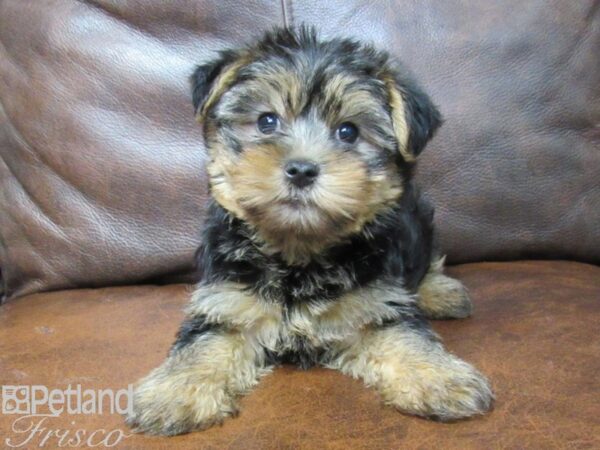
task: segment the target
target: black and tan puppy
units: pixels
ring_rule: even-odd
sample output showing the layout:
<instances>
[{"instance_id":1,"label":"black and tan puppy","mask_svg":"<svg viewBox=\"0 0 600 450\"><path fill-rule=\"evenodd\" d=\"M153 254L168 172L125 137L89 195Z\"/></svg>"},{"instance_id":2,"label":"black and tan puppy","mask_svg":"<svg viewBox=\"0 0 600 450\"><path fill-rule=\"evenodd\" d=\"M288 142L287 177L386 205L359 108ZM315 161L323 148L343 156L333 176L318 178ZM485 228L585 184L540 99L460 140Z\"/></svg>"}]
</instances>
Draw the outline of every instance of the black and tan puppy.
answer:
<instances>
[{"instance_id":1,"label":"black and tan puppy","mask_svg":"<svg viewBox=\"0 0 600 450\"><path fill-rule=\"evenodd\" d=\"M208 166L212 199L198 257L203 276L187 309L187 317L165 362L138 383L128 423L141 432L172 435L210 427L236 412L236 398L247 393L279 362L293 362L305 368L316 363L360 379L380 392L384 402L406 413L453 421L488 411L493 397L486 379L474 368L446 351L425 318L461 318L470 315L471 303L461 283L442 274L443 260L435 256L432 241L432 209L424 202L410 182L415 160L441 122L439 113L428 98L385 53L351 40L319 41L313 31L281 29L244 48L222 52L217 60L198 67L192 78L194 107L203 128L210 159Z\"/></svg>"}]
</instances>

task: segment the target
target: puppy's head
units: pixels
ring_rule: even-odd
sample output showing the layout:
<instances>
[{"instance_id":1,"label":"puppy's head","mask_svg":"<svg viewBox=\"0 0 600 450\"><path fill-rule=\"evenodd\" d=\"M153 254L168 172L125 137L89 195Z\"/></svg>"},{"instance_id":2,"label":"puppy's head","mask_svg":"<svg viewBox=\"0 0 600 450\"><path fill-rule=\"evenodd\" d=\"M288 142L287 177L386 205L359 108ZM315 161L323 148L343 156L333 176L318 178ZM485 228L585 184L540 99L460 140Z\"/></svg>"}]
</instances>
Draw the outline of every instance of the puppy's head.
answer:
<instances>
[{"instance_id":1,"label":"puppy's head","mask_svg":"<svg viewBox=\"0 0 600 450\"><path fill-rule=\"evenodd\" d=\"M210 158L208 166L211 192L216 201L235 216L249 224L267 250L280 253L290 263L304 263L314 254L360 230L380 212L394 204L402 194L411 166L440 123L440 115L427 96L390 61L388 55L369 46L348 40L319 41L312 30L304 28L297 31L282 29L269 33L258 43L241 49L222 52L216 60L198 67L192 77L194 107L199 121L203 123L205 139Z\"/></svg>"}]
</instances>

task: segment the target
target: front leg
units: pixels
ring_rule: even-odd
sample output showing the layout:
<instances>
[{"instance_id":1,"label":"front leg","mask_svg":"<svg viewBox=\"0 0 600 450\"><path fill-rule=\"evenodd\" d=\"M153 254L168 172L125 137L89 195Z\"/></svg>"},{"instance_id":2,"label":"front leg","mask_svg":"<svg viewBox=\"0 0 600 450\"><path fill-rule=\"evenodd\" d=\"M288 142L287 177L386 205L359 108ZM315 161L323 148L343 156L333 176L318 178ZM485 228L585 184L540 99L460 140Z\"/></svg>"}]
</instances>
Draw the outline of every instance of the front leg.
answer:
<instances>
[{"instance_id":1,"label":"front leg","mask_svg":"<svg viewBox=\"0 0 600 450\"><path fill-rule=\"evenodd\" d=\"M188 311L188 315L179 332L177 339L164 363L137 383L134 394L132 413L127 416L127 423L136 431L151 434L174 435L207 428L238 412L235 398L248 392L270 368L267 363L264 348L270 342L261 342L265 330L266 308L261 308L256 298L242 291L241 286L229 285L200 288L194 295Z\"/></svg>"},{"instance_id":2,"label":"front leg","mask_svg":"<svg viewBox=\"0 0 600 450\"><path fill-rule=\"evenodd\" d=\"M373 386L378 390L385 402L404 412L443 421L451 421L483 413L490 409L494 398L486 378L470 365L444 350L441 344L426 322L416 317L399 323L381 328L366 330L351 346L339 350L338 356L327 365L355 378L362 378L368 386Z\"/></svg>"}]
</instances>

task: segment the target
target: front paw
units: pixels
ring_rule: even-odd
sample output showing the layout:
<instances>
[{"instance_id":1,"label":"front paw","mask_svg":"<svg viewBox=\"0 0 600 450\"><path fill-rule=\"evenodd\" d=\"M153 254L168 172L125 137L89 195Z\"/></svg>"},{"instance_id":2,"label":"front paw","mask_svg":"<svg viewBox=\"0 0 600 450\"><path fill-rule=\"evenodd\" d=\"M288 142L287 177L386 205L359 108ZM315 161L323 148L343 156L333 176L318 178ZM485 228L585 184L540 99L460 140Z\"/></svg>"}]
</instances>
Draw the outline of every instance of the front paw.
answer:
<instances>
[{"instance_id":1,"label":"front paw","mask_svg":"<svg viewBox=\"0 0 600 450\"><path fill-rule=\"evenodd\" d=\"M390 388L386 395L388 402L405 412L445 422L458 420L485 413L492 408L494 397L487 379L473 367L465 362L448 354L448 359L443 364L418 367L414 372L413 376Z\"/></svg>"},{"instance_id":2,"label":"front paw","mask_svg":"<svg viewBox=\"0 0 600 450\"><path fill-rule=\"evenodd\" d=\"M167 374L162 368L158 368L139 383L134 392L132 409L126 417L126 422L135 432L156 435L176 435L205 429L222 422L225 417L233 415L237 412L234 400L224 389L217 384L206 383L196 384L184 373Z\"/></svg>"}]
</instances>

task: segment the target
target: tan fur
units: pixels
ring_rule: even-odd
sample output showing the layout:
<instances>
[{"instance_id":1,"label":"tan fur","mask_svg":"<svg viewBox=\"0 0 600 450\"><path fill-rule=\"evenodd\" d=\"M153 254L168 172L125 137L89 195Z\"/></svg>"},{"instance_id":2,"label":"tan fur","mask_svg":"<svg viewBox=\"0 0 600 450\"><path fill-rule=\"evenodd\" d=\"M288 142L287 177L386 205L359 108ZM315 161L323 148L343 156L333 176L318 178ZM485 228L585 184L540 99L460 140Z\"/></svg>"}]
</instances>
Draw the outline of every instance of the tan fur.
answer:
<instances>
[{"instance_id":1,"label":"tan fur","mask_svg":"<svg viewBox=\"0 0 600 450\"><path fill-rule=\"evenodd\" d=\"M280 98L276 109L281 111L281 117L287 120L291 120L299 114L306 100L305 95L307 94L301 89L302 81L296 73L292 72L289 72L282 75L281 77L278 73L275 77L276 83L279 84L279 88L278 92L273 92L273 96L270 98ZM288 98L291 102L290 104L286 104Z\"/></svg>"},{"instance_id":2,"label":"tan fur","mask_svg":"<svg viewBox=\"0 0 600 450\"><path fill-rule=\"evenodd\" d=\"M199 288L194 294L186 312L191 317L203 315L208 322L225 324L246 336L250 335L268 349L276 350L278 345L285 347L294 336L304 336L315 346L327 345L332 342L341 342L354 336L367 325L381 324L385 321L399 319L399 314L392 304L413 305L416 299L399 286L392 286L381 283L369 288L358 289L346 294L335 302L321 302L299 305L291 309L285 322L283 315L283 308L280 304L263 302L253 294L242 290L243 286L233 283L227 283L217 286L207 286Z\"/></svg>"},{"instance_id":3,"label":"tan fur","mask_svg":"<svg viewBox=\"0 0 600 450\"><path fill-rule=\"evenodd\" d=\"M234 189L229 180L229 173L235 165L235 161L233 158L221 157L217 157L207 164L207 170L209 177L210 188L212 197L223 207L239 219L244 220L246 215L243 209L238 205Z\"/></svg>"},{"instance_id":4,"label":"tan fur","mask_svg":"<svg viewBox=\"0 0 600 450\"><path fill-rule=\"evenodd\" d=\"M248 64L250 60L250 56L241 56L240 58L228 66L224 68L213 84L205 101L201 108L197 113L197 120L202 121L207 113L230 87L235 80L238 72L241 68Z\"/></svg>"},{"instance_id":5,"label":"tan fur","mask_svg":"<svg viewBox=\"0 0 600 450\"><path fill-rule=\"evenodd\" d=\"M134 413L127 421L139 430L155 434L174 434L208 427L237 412L236 397L247 393L270 368L265 363L265 348L275 353L294 349L295 339L301 337L314 346L324 348L335 357L327 366L357 378L362 378L368 386L376 387L386 402L405 412L427 416L436 415L445 420L473 415L487 410L493 397L485 378L469 365L450 354L429 334L423 334L401 324L377 328L387 321L402 320L395 305L409 307L417 301L401 287L382 283L349 292L335 302L316 302L291 308L285 320L282 304L265 302L235 283L199 287L186 311L189 318L203 316L207 322L220 325L217 331L209 332L182 348L175 350L163 364L138 383L134 398Z\"/></svg>"},{"instance_id":6,"label":"tan fur","mask_svg":"<svg viewBox=\"0 0 600 450\"><path fill-rule=\"evenodd\" d=\"M363 226L385 208L390 206L402 193L400 178L392 166L386 171L375 172L368 175L363 162L353 155L342 155L319 149L318 145L308 146L304 154L320 164L323 171L301 210L286 203L288 192L282 166L292 157L279 147L264 145L246 149L241 156L223 155L209 164L212 194L217 201L238 217L256 228L258 237L262 240L266 252L273 253L281 252L288 263L302 263L343 237L361 230ZM289 229L289 233L284 233L281 229Z\"/></svg>"},{"instance_id":7,"label":"tan fur","mask_svg":"<svg viewBox=\"0 0 600 450\"><path fill-rule=\"evenodd\" d=\"M391 116L392 116L393 126L398 143L399 149L404 159L408 162L414 162L417 158L408 150L409 128L406 119L406 114L404 102L401 92L398 90L395 80L390 76L386 76L384 79L389 95L389 105L392 111Z\"/></svg>"},{"instance_id":8,"label":"tan fur","mask_svg":"<svg viewBox=\"0 0 600 450\"><path fill-rule=\"evenodd\" d=\"M433 261L427 274L419 286L418 295L418 306L428 318L436 319L453 318L464 318L470 316L472 312L472 304L467 291L460 281L449 277L443 274L443 267L445 258L441 258Z\"/></svg>"},{"instance_id":9,"label":"tan fur","mask_svg":"<svg viewBox=\"0 0 600 450\"><path fill-rule=\"evenodd\" d=\"M237 91L254 93L253 100L257 111L273 111L286 120L291 120L299 114L306 100L306 92L302 89L303 81L296 72L284 67L262 65L263 72L259 78L247 81L243 86L234 86L229 91L225 90L218 92L221 98L214 97L213 105L220 114L227 114L230 109L230 100L234 99Z\"/></svg>"},{"instance_id":10,"label":"tan fur","mask_svg":"<svg viewBox=\"0 0 600 450\"><path fill-rule=\"evenodd\" d=\"M264 349L284 351L292 347L294 336L305 336L315 345L345 342L368 324L396 318L397 314L386 302L404 295L403 291L383 287L357 291L348 295L335 304L325 304L321 307L304 305L291 313L288 321L284 321L282 305L269 304L244 291L241 285L228 283L217 286L203 286L195 292L186 311L188 317L205 316L207 321L224 325L227 331L209 332L197 340L172 353L165 362L136 385L132 415L128 417L128 423L138 430L153 434L173 434L206 428L218 423L237 411L236 397L249 391L270 368L263 366ZM406 296L406 301L413 302L412 298Z\"/></svg>"},{"instance_id":11,"label":"tan fur","mask_svg":"<svg viewBox=\"0 0 600 450\"><path fill-rule=\"evenodd\" d=\"M249 391L270 369L256 363L261 359L263 350L253 340L248 340L238 332L223 332L221 333L208 333L170 356L162 365L153 371L136 385L133 403L133 414L128 417L128 423L136 429L147 433L172 435L190 431L204 429L220 422L226 417L237 413L236 397Z\"/></svg>"},{"instance_id":12,"label":"tan fur","mask_svg":"<svg viewBox=\"0 0 600 450\"><path fill-rule=\"evenodd\" d=\"M487 381L478 371L468 364L445 351L440 343L399 324L393 327L365 330L349 347L339 349L340 355L327 366L338 370L355 378L363 379L367 385L376 388L386 403L395 407L403 412L430 417L434 416L444 420L452 420L482 413L488 410L493 397Z\"/></svg>"},{"instance_id":13,"label":"tan fur","mask_svg":"<svg viewBox=\"0 0 600 450\"><path fill-rule=\"evenodd\" d=\"M396 145L406 163L416 160L409 147L409 126L405 98L392 73L393 68L386 63L362 72L338 63L334 53L325 68L312 51L294 53L293 62L278 56L264 59L261 48L238 51L238 58L220 71L196 116L204 124L204 135L209 157L207 165L212 198L236 218L244 221L243 234L250 234L248 245L222 250L239 262L257 250L278 257L260 263L261 281L250 290L248 286L232 282L199 286L186 310L187 320L166 361L136 385L133 410L127 422L141 432L172 435L213 426L237 411L237 398L250 390L270 369L271 362L290 356L319 363L364 381L378 390L385 402L405 412L451 420L485 412L494 400L486 379L471 366L447 352L421 317L418 308L429 317L463 317L470 313L470 301L462 284L442 274L443 260L433 262L416 295L409 294L398 281L380 280L356 289L356 272L332 269L325 250L355 234L368 237L365 224L377 220L377 215L396 205L403 192L403 172L397 167ZM302 265L315 261L326 267L324 276L310 274L306 286L296 287L280 264L279 256L289 265ZM292 179L285 166L291 161L311 161L316 167L309 182ZM359 134L340 133L340 125L350 122ZM277 115L266 128L262 118L265 113ZM292 284L291 293L279 294L282 283ZM311 298L340 291L336 298ZM242 67L246 76L237 77ZM301 300L288 302L290 296Z\"/></svg>"},{"instance_id":14,"label":"tan fur","mask_svg":"<svg viewBox=\"0 0 600 450\"><path fill-rule=\"evenodd\" d=\"M284 330L285 335L294 335L306 337L310 343L316 346L327 346L333 343L340 343L352 341L357 337L359 332L368 326L379 325L385 321L399 319L399 313L391 304L412 305L416 300L401 287L379 284L372 287L355 290L343 296L336 302L325 302L321 304L302 305L292 310Z\"/></svg>"},{"instance_id":15,"label":"tan fur","mask_svg":"<svg viewBox=\"0 0 600 450\"><path fill-rule=\"evenodd\" d=\"M283 309L281 305L258 300L254 294L245 291L242 285L234 283L226 283L216 286L203 286L195 291L186 312L189 317L205 315L208 323L226 324L231 329L240 333L250 341L256 342L269 350L276 350L277 341L281 335L281 328L283 321Z\"/></svg>"},{"instance_id":16,"label":"tan fur","mask_svg":"<svg viewBox=\"0 0 600 450\"><path fill-rule=\"evenodd\" d=\"M243 57L224 70L213 85L202 111L214 107L223 115L230 110L230 99L236 98L236 92L256 92L256 110L275 111L280 118L284 135L279 138L277 146L259 143L263 137L257 132L254 116L248 118L249 124L237 124L236 135L245 145L242 154L233 153L219 138L210 121L206 130L210 160L207 165L210 178L211 194L228 211L253 226L267 253L281 253L289 264L303 264L332 244L349 235L359 231L380 212L391 205L402 193L402 180L393 162L383 169L367 171L364 158L369 159L379 154L378 142L372 142L366 126L361 140L357 145L358 154L331 149L330 130L338 126L339 117L357 117L368 112L373 117L379 117L379 127L397 130L403 111L401 102L395 105L396 117L393 121L382 105L365 90L351 88L355 77L342 73L332 76L323 87L323 103L340 101L340 110L335 114L328 113L320 126L315 126L321 119L312 115L310 123L298 115L306 100L305 80L300 79L297 73L282 66L264 66L262 76L228 90L237 72L248 61ZM290 195L283 171L286 162L294 158L314 161L321 165L321 175L304 208L291 207L286 201Z\"/></svg>"}]
</instances>

